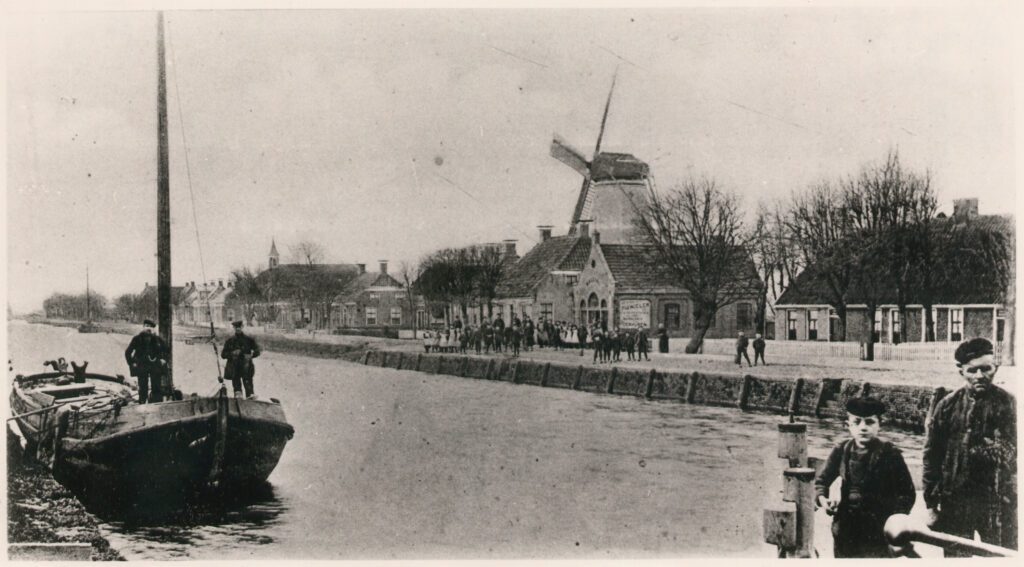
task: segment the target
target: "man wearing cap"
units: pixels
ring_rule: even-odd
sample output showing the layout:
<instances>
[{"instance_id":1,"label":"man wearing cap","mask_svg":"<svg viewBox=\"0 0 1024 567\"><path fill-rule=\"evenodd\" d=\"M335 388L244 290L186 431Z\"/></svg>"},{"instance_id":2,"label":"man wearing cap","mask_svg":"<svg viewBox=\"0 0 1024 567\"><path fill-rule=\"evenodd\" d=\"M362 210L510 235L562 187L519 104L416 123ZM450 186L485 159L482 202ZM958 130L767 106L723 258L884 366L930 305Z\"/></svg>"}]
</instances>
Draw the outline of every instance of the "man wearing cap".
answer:
<instances>
[{"instance_id":1,"label":"man wearing cap","mask_svg":"<svg viewBox=\"0 0 1024 567\"><path fill-rule=\"evenodd\" d=\"M984 542L1015 549L1017 545L1016 503L1016 419L1015 398L1009 393L991 383L998 367L995 361L992 343L985 338L975 338L960 344L954 355L961 375L965 379L964 385L938 402L930 418L923 458L924 499L928 509L929 523L935 530L972 539L976 531ZM947 551L946 556L957 556L956 551Z\"/></svg>"},{"instance_id":2,"label":"man wearing cap","mask_svg":"<svg viewBox=\"0 0 1024 567\"><path fill-rule=\"evenodd\" d=\"M141 332L132 338L125 352L125 357L129 367L130 375L137 378L139 403L144 404L148 402L162 402L163 396L161 380L167 365L168 349L164 340L152 332L156 325L152 320L146 319L143 323L143 328Z\"/></svg>"},{"instance_id":3,"label":"man wearing cap","mask_svg":"<svg viewBox=\"0 0 1024 567\"><path fill-rule=\"evenodd\" d=\"M846 404L847 420L846 424L851 437L834 448L815 480L816 507L826 507L827 513L834 516L832 528L835 558L868 557L891 557L883 531L886 520L893 514L908 514L912 508L916 497L913 481L900 451L890 443L878 438L881 416L886 409L883 403L873 398L852 398ZM840 476L843 480L839 499L830 498L831 485Z\"/></svg>"},{"instance_id":4,"label":"man wearing cap","mask_svg":"<svg viewBox=\"0 0 1024 567\"><path fill-rule=\"evenodd\" d=\"M258 357L261 352L259 347L255 340L242 331L243 321L234 321L232 324L236 333L224 343L222 358L227 360L225 368L225 378L231 380L235 397L241 397L243 384L246 398L251 398L255 397L253 384L254 366L252 359Z\"/></svg>"}]
</instances>

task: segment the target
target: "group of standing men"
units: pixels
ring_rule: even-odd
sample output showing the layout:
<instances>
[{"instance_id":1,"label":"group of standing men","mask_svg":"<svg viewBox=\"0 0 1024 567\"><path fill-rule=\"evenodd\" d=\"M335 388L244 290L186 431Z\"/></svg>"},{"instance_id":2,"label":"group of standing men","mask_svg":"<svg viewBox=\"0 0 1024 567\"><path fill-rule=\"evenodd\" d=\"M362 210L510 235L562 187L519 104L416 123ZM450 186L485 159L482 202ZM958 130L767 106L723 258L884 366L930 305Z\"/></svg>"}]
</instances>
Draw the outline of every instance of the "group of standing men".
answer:
<instances>
[{"instance_id":1,"label":"group of standing men","mask_svg":"<svg viewBox=\"0 0 1024 567\"><path fill-rule=\"evenodd\" d=\"M145 319L141 332L133 337L124 354L129 367L130 375L137 378L139 403L159 403L172 394L166 391L165 381L170 361L170 349L164 339L152 332L156 325L151 319ZM226 340L221 355L225 361L225 379L230 380L236 397L241 397L243 389L247 398L255 398L253 382L254 368L252 360L260 355L261 351L256 341L242 331L243 321L233 321L234 335Z\"/></svg>"}]
</instances>

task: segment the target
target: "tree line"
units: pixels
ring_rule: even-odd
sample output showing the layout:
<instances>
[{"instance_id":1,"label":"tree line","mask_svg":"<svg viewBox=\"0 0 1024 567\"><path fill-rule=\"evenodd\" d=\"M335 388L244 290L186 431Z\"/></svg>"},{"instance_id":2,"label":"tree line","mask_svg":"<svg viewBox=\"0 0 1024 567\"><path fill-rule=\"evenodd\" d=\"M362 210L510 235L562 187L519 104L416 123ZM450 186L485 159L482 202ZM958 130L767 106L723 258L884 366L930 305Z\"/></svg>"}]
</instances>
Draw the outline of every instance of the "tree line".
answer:
<instances>
[{"instance_id":1,"label":"tree line","mask_svg":"<svg viewBox=\"0 0 1024 567\"><path fill-rule=\"evenodd\" d=\"M896 151L891 151L882 162L863 166L856 174L799 188L786 197L759 206L751 222L741 208L738 197L709 178L684 180L662 195L656 195L636 214L637 239L653 249L649 261L672 274L689 292L694 305L695 331L686 352L696 352L717 310L746 297L758 297L756 326L763 331L768 305L774 305L784 291L805 286L824 291L825 299L838 317L837 340L846 340L848 307L853 303L866 305L869 326L881 305L895 303L903 323L908 303L924 306L927 342L936 340L931 308L939 302L961 303L978 296L990 297L992 303L1011 304L1014 263L1013 235L1001 228L966 217L953 219L938 213L938 199L930 174L905 169ZM868 357L873 355L874 333L869 331Z\"/></svg>"}]
</instances>

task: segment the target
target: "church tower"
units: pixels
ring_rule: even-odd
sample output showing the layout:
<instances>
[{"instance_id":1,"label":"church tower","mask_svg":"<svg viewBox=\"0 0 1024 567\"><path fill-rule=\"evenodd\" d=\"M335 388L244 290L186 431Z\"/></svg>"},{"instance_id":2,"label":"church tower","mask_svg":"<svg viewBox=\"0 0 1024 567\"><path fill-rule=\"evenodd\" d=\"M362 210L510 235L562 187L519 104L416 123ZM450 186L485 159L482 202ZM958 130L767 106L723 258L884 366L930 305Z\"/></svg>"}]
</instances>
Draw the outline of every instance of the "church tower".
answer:
<instances>
[{"instance_id":1,"label":"church tower","mask_svg":"<svg viewBox=\"0 0 1024 567\"><path fill-rule=\"evenodd\" d=\"M268 263L269 269L273 269L279 265L279 255L273 238L272 243L269 255Z\"/></svg>"}]
</instances>

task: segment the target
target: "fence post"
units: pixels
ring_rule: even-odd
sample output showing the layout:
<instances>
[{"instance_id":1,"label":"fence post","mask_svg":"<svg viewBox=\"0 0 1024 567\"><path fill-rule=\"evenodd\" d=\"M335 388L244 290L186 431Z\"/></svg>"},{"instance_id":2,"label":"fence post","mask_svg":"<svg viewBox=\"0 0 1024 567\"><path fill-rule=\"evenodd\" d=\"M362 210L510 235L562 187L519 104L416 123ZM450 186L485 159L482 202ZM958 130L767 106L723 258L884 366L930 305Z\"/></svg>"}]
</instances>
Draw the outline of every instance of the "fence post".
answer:
<instances>
[{"instance_id":1,"label":"fence post","mask_svg":"<svg viewBox=\"0 0 1024 567\"><path fill-rule=\"evenodd\" d=\"M550 362L545 364L543 371L540 385L543 387L547 385L547 383L551 366Z\"/></svg>"},{"instance_id":2,"label":"fence post","mask_svg":"<svg viewBox=\"0 0 1024 567\"><path fill-rule=\"evenodd\" d=\"M607 385L606 389L606 393L612 394L618 371L618 367L612 367L612 368Z\"/></svg>"},{"instance_id":3,"label":"fence post","mask_svg":"<svg viewBox=\"0 0 1024 567\"><path fill-rule=\"evenodd\" d=\"M785 494L783 500L796 503L796 517L797 539L795 548L786 555L790 557L809 558L814 556L814 488L813 483L815 472L813 468L804 467L786 468L784 475L786 482Z\"/></svg>"},{"instance_id":4,"label":"fence post","mask_svg":"<svg viewBox=\"0 0 1024 567\"><path fill-rule=\"evenodd\" d=\"M462 359L459 376L465 378L468 368L469 358L464 356Z\"/></svg>"},{"instance_id":5,"label":"fence post","mask_svg":"<svg viewBox=\"0 0 1024 567\"><path fill-rule=\"evenodd\" d=\"M792 389L788 405L788 413L792 415L796 415L798 411L800 398L804 383L804 378L797 378Z\"/></svg>"},{"instance_id":6,"label":"fence post","mask_svg":"<svg viewBox=\"0 0 1024 567\"><path fill-rule=\"evenodd\" d=\"M381 351L380 360L380 367L386 367L387 358L388 356L388 352L386 351Z\"/></svg>"},{"instance_id":7,"label":"fence post","mask_svg":"<svg viewBox=\"0 0 1024 567\"><path fill-rule=\"evenodd\" d=\"M648 380L646 385L645 396L646 399L652 399L653 387L657 373L656 369L652 368L649 374Z\"/></svg>"},{"instance_id":8,"label":"fence post","mask_svg":"<svg viewBox=\"0 0 1024 567\"><path fill-rule=\"evenodd\" d=\"M695 398L697 386L697 382L700 376L698 372L694 372L690 377L687 383L687 386L685 400L687 404L692 404Z\"/></svg>"},{"instance_id":9,"label":"fence post","mask_svg":"<svg viewBox=\"0 0 1024 567\"><path fill-rule=\"evenodd\" d=\"M744 376L742 385L739 393L738 404L739 409L745 410L746 408L753 378L750 374Z\"/></svg>"},{"instance_id":10,"label":"fence post","mask_svg":"<svg viewBox=\"0 0 1024 567\"><path fill-rule=\"evenodd\" d=\"M420 371L422 358L423 358L423 353L418 353L417 356L415 367L415 371Z\"/></svg>"},{"instance_id":11,"label":"fence post","mask_svg":"<svg viewBox=\"0 0 1024 567\"><path fill-rule=\"evenodd\" d=\"M438 361L435 367L434 374L442 374L443 367L445 359L444 355L440 355L438 358Z\"/></svg>"},{"instance_id":12,"label":"fence post","mask_svg":"<svg viewBox=\"0 0 1024 567\"><path fill-rule=\"evenodd\" d=\"M491 379L491 376L494 363L494 359L489 357L485 370L484 379Z\"/></svg>"},{"instance_id":13,"label":"fence post","mask_svg":"<svg viewBox=\"0 0 1024 567\"><path fill-rule=\"evenodd\" d=\"M582 377L584 370L584 366L580 365L578 368L577 374L574 380L572 387L573 390L578 390L581 382Z\"/></svg>"},{"instance_id":14,"label":"fence post","mask_svg":"<svg viewBox=\"0 0 1024 567\"><path fill-rule=\"evenodd\" d=\"M520 361L516 360L513 365L512 370L512 383L516 384L520 383L518 375L519 371Z\"/></svg>"},{"instance_id":15,"label":"fence post","mask_svg":"<svg viewBox=\"0 0 1024 567\"><path fill-rule=\"evenodd\" d=\"M820 411L823 405L827 387L828 379L822 378L819 384L819 389L814 408L813 409L813 415L817 418L821 418L821 413Z\"/></svg>"},{"instance_id":16,"label":"fence post","mask_svg":"<svg viewBox=\"0 0 1024 567\"><path fill-rule=\"evenodd\" d=\"M399 356L398 361L396 368L397 369L401 369L404 364L404 352L399 352Z\"/></svg>"},{"instance_id":17,"label":"fence post","mask_svg":"<svg viewBox=\"0 0 1024 567\"><path fill-rule=\"evenodd\" d=\"M367 365L369 356L371 351L368 349L364 354L364 355L362 363L363 365Z\"/></svg>"}]
</instances>

